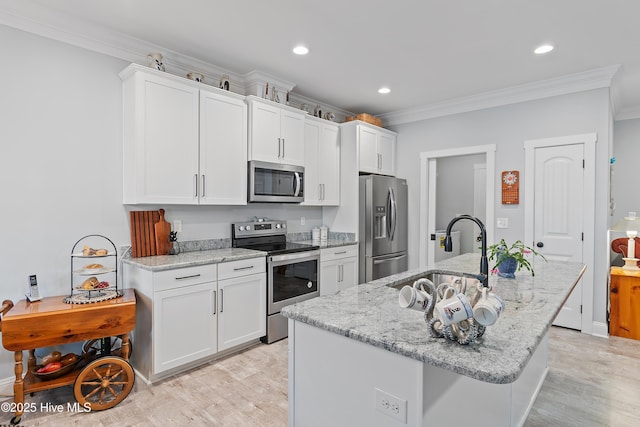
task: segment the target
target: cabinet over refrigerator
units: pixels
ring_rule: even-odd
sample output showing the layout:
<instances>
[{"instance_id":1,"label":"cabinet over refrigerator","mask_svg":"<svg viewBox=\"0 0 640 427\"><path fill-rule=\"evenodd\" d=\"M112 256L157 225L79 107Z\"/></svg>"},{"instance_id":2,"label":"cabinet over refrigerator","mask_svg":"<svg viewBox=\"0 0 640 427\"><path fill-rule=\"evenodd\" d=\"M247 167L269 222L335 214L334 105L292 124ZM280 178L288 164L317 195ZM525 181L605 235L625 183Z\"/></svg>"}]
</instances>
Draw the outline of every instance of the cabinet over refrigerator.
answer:
<instances>
[{"instance_id":1,"label":"cabinet over refrigerator","mask_svg":"<svg viewBox=\"0 0 640 427\"><path fill-rule=\"evenodd\" d=\"M359 272L359 282L364 283L407 270L408 212L408 197L406 180L392 177L376 175L364 175L359 177L359 239L360 243Z\"/></svg>"}]
</instances>

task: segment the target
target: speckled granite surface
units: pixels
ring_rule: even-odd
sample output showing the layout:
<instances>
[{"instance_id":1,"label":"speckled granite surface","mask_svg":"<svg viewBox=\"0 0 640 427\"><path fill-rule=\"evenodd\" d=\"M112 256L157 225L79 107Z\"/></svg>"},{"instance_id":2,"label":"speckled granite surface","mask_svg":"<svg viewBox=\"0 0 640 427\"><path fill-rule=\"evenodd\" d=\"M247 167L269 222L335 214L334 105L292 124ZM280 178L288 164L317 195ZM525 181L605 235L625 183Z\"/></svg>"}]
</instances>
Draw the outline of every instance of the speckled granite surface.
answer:
<instances>
[{"instance_id":1,"label":"speckled granite surface","mask_svg":"<svg viewBox=\"0 0 640 427\"><path fill-rule=\"evenodd\" d=\"M122 261L140 268L153 271L160 271L208 264L225 262L250 258L262 257L267 255L266 252L239 248L222 248L224 249L206 250L181 253L177 255L168 255L133 258L124 258Z\"/></svg>"},{"instance_id":2,"label":"speckled granite surface","mask_svg":"<svg viewBox=\"0 0 640 427\"><path fill-rule=\"evenodd\" d=\"M324 248L329 248L345 246L352 245L356 245L359 243L356 241L341 240L333 239L328 239L325 241L319 241L309 240L297 241L297 243L319 246L322 250Z\"/></svg>"},{"instance_id":3,"label":"speckled granite surface","mask_svg":"<svg viewBox=\"0 0 640 427\"><path fill-rule=\"evenodd\" d=\"M484 335L472 344L465 346L446 339L432 338L424 321L422 312L401 308L398 303L398 290L386 285L409 284L431 270L417 269L350 288L333 295L313 299L282 308L282 314L286 317L350 338L485 382L501 384L511 383L517 379L549 328L561 307L583 272L583 265L576 263L563 263L536 259L533 264L536 276L532 277L529 272L516 272L516 279L506 279L492 276L489 282L493 289L505 302L505 310L495 325L488 327ZM436 271L479 273L479 254L465 254L437 263Z\"/></svg>"}]
</instances>

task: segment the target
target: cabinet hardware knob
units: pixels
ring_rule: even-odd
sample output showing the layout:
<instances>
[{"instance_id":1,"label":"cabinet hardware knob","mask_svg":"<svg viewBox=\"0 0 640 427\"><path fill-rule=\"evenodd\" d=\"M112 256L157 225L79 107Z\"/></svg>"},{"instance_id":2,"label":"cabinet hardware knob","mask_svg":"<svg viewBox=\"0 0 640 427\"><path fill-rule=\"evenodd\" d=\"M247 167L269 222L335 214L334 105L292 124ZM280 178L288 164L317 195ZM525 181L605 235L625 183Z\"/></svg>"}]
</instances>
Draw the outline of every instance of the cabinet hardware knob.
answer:
<instances>
[{"instance_id":1,"label":"cabinet hardware knob","mask_svg":"<svg viewBox=\"0 0 640 427\"><path fill-rule=\"evenodd\" d=\"M537 241L536 246L540 248L544 247L544 243L542 242L538 242Z\"/></svg>"}]
</instances>

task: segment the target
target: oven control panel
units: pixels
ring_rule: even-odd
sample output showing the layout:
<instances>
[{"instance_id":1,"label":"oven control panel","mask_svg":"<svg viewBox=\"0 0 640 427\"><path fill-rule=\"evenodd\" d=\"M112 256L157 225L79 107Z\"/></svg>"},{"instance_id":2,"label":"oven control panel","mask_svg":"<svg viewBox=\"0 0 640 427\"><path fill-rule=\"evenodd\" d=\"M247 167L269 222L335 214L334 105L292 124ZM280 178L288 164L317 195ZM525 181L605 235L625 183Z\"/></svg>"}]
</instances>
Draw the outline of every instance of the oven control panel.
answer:
<instances>
[{"instance_id":1,"label":"oven control panel","mask_svg":"<svg viewBox=\"0 0 640 427\"><path fill-rule=\"evenodd\" d=\"M232 223L232 238L241 237L260 236L271 235L286 234L286 221L276 220L272 220L268 221L257 221L238 223Z\"/></svg>"}]
</instances>

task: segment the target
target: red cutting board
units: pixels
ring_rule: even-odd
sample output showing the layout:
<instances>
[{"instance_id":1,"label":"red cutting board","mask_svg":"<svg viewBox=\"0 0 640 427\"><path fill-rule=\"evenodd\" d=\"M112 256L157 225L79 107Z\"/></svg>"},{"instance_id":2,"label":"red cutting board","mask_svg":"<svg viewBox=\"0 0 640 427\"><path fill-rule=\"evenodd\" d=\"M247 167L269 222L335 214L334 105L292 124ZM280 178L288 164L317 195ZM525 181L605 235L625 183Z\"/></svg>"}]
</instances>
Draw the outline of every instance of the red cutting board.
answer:
<instances>
[{"instance_id":1,"label":"red cutting board","mask_svg":"<svg viewBox=\"0 0 640 427\"><path fill-rule=\"evenodd\" d=\"M168 254L171 249L172 244L169 239L171 228L170 224L164 219L164 209L159 209L159 215L160 213L159 221L155 223L155 239L157 255L164 255Z\"/></svg>"}]
</instances>

